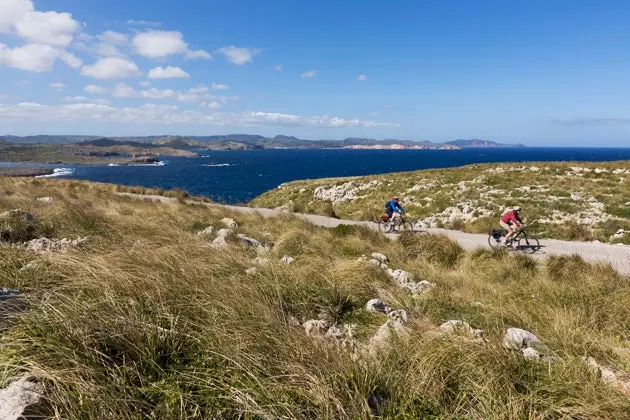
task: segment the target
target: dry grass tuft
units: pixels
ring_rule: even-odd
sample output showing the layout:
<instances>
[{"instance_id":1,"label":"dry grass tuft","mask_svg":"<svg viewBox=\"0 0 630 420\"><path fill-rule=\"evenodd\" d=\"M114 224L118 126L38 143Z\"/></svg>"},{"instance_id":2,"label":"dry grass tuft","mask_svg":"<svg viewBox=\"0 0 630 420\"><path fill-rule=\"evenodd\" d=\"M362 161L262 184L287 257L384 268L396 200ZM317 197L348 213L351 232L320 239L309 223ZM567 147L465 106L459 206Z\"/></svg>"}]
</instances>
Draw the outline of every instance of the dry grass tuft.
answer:
<instances>
[{"instance_id":1,"label":"dry grass tuft","mask_svg":"<svg viewBox=\"0 0 630 420\"><path fill-rule=\"evenodd\" d=\"M587 355L622 373L630 373L630 320L630 281L604 265L591 265L576 257L557 257L542 261L502 251L477 250L468 254L444 237L417 237L406 235L396 243L362 227L320 229L294 217L265 218L232 214L225 210L186 204L162 204L116 196L116 187L75 181L0 179L0 191L12 191L0 200L0 212L18 207L33 214L39 225L35 233L57 238L90 234L96 238L85 247L62 254L36 254L0 245L0 286L23 290L30 309L18 318L1 325L0 354L2 384L31 371L46 388L46 415L57 418L366 418L628 418L630 399L618 390L603 383L578 358ZM410 339L395 341L375 357L356 358L340 346L307 338L295 320L324 319L339 325L356 324L357 343L364 346L387 317L364 310L367 300L378 297L409 314ZM502 337L507 327L527 328L545 342L559 362L552 365L527 361L501 347ZM356 259L376 251L389 255L391 268L402 268L436 285L430 292L415 298L392 282L384 271ZM234 217L240 226L234 233L243 233L273 247L269 253L246 248L236 241L219 250L195 233L210 225L220 229L222 217ZM486 342L436 335L438 324L457 318L485 331ZM55 200L43 206L35 198L45 195ZM290 266L279 260L285 254L297 259ZM259 255L269 260L258 266L252 260ZM251 266L257 266L256 274L244 273Z\"/></svg>"}]
</instances>

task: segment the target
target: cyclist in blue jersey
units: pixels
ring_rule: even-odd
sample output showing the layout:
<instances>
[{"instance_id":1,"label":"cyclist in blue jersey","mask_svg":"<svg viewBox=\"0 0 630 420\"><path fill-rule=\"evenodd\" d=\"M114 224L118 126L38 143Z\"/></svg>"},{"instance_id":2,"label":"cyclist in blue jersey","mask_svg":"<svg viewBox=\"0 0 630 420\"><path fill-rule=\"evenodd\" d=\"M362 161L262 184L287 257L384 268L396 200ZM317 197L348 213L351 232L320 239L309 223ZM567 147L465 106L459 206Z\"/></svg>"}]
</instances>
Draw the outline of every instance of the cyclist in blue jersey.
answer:
<instances>
[{"instance_id":1,"label":"cyclist in blue jersey","mask_svg":"<svg viewBox=\"0 0 630 420\"><path fill-rule=\"evenodd\" d=\"M405 213L404 209L401 205L399 201L399 197L393 196L391 201L387 202L385 207L386 213L393 222L401 218L401 215Z\"/></svg>"}]
</instances>

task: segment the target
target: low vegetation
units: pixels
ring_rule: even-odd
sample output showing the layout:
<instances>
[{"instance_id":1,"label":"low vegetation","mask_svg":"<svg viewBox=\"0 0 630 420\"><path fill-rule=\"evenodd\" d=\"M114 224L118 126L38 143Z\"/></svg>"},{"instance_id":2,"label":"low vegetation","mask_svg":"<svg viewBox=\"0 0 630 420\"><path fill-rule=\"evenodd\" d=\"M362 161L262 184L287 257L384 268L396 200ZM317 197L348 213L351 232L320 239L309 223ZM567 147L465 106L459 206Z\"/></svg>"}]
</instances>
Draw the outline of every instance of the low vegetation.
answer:
<instances>
[{"instance_id":1,"label":"low vegetation","mask_svg":"<svg viewBox=\"0 0 630 420\"><path fill-rule=\"evenodd\" d=\"M254 199L249 205L256 207L283 208L293 211L329 215L333 213L342 218L357 220L374 220L384 212L384 203L394 195L399 195L411 219L420 220L428 227L443 227L477 233L486 233L498 224L498 218L506 209L518 204L523 208L524 215L532 230L540 236L560 239L630 243L630 234L613 236L621 229L630 230L630 161L588 163L580 162L553 163L545 162L521 164L487 164L370 176L298 181L287 183Z\"/></svg>"},{"instance_id":2,"label":"low vegetation","mask_svg":"<svg viewBox=\"0 0 630 420\"><path fill-rule=\"evenodd\" d=\"M76 181L0 178L0 213L18 208L35 216L25 238L46 236L52 238L90 236L86 245L63 253L33 253L7 243L0 247L0 286L22 291L29 308L3 327L0 348L0 387L26 374L43 386L45 398L40 409L49 418L335 418L627 418L630 414L630 400L623 389L606 383L580 359L588 356L615 371L622 380L630 369L630 282L606 265L589 265L578 257L557 257L544 261L502 252L480 250L468 253L445 238L406 236L394 242L364 227L317 228L289 215L269 219L228 213L224 208L183 202L169 204L120 196L121 187ZM365 348L388 317L365 310L367 301L374 298L407 312L406 334L391 336L387 346L365 353L331 339L307 337L301 324L314 318L338 325L355 324L354 347ZM550 348L550 360L529 360L501 345L506 329L512 326L532 331ZM391 266L435 285L417 296L395 284L385 271L360 258L377 251L386 255ZM460 319L485 332L483 340L439 333L439 324ZM231 223L227 216L239 225L226 232L226 244L216 247L216 231ZM237 233L260 241L259 247L245 247ZM292 264L280 261L285 255L296 259Z\"/></svg>"},{"instance_id":3,"label":"low vegetation","mask_svg":"<svg viewBox=\"0 0 630 420\"><path fill-rule=\"evenodd\" d=\"M133 163L140 157L144 159L162 155L175 156L197 156L192 152L165 147L142 148L124 145L102 147L89 145L55 144L17 144L5 142L0 142L0 162L48 163L83 164L126 164Z\"/></svg>"}]
</instances>

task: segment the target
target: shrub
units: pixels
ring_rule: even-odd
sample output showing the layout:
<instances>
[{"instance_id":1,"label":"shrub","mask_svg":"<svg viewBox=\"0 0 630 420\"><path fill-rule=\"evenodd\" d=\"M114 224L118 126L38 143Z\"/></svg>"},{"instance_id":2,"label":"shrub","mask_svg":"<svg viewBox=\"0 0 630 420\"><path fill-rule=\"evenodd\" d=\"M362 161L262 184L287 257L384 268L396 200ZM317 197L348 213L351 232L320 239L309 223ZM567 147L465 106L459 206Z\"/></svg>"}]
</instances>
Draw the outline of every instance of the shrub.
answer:
<instances>
[{"instance_id":1,"label":"shrub","mask_svg":"<svg viewBox=\"0 0 630 420\"><path fill-rule=\"evenodd\" d=\"M464 252L463 248L456 242L443 235L416 235L406 232L401 235L400 241L404 249L406 256L411 259L418 258L424 258L429 262L447 268L451 268L455 266Z\"/></svg>"}]
</instances>

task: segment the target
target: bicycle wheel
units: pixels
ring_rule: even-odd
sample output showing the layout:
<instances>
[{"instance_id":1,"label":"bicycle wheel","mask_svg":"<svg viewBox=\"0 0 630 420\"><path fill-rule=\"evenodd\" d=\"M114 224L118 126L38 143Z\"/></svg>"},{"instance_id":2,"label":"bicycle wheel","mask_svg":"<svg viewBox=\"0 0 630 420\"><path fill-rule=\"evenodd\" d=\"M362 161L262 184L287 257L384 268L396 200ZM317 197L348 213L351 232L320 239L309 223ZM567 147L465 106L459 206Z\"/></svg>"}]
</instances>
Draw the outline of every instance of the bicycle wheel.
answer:
<instances>
[{"instance_id":1,"label":"bicycle wheel","mask_svg":"<svg viewBox=\"0 0 630 420\"><path fill-rule=\"evenodd\" d=\"M517 247L518 250L528 254L532 254L536 252L540 249L540 244L538 239L530 235L520 237L518 240Z\"/></svg>"},{"instance_id":2,"label":"bicycle wheel","mask_svg":"<svg viewBox=\"0 0 630 420\"><path fill-rule=\"evenodd\" d=\"M395 225L393 230L394 230L398 233L402 233L407 231L411 232L413 230L413 226L409 223L403 220L402 220Z\"/></svg>"},{"instance_id":3,"label":"bicycle wheel","mask_svg":"<svg viewBox=\"0 0 630 420\"><path fill-rule=\"evenodd\" d=\"M493 232L491 232L488 237L488 243L491 248L496 249L494 248L499 248L502 244L505 236L505 232L501 233L501 235L498 235Z\"/></svg>"},{"instance_id":4,"label":"bicycle wheel","mask_svg":"<svg viewBox=\"0 0 630 420\"><path fill-rule=\"evenodd\" d=\"M390 221L384 222L386 221L380 220L378 224L379 230L380 232L385 233L390 233L393 229L393 223Z\"/></svg>"}]
</instances>

